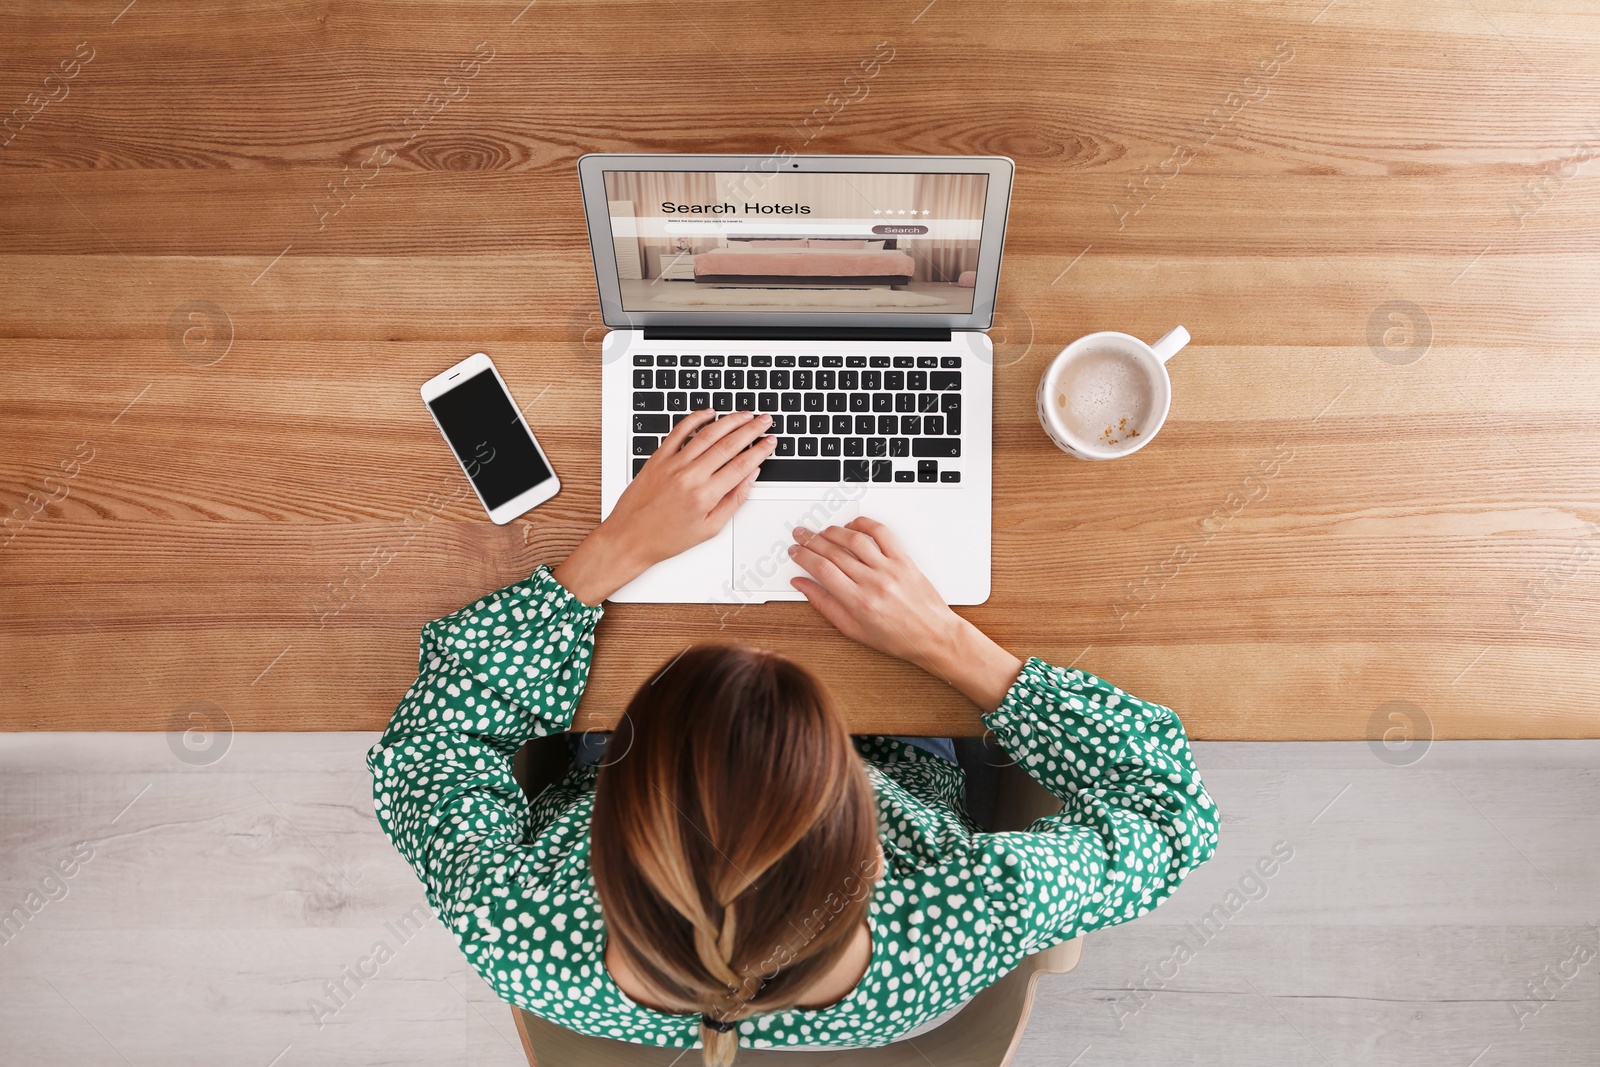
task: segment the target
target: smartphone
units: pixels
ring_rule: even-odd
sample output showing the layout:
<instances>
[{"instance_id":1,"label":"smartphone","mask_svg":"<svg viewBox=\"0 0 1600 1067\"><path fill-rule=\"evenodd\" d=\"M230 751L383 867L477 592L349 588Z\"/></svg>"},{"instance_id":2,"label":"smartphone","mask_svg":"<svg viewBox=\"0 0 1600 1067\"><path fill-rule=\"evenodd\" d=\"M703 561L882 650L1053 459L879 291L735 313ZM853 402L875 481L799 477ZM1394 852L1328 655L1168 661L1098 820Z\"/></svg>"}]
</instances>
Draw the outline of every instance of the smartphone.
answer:
<instances>
[{"instance_id":1,"label":"smartphone","mask_svg":"<svg viewBox=\"0 0 1600 1067\"><path fill-rule=\"evenodd\" d=\"M421 397L463 469L492 522L504 525L557 494L561 484L489 356L478 352L426 382L421 388Z\"/></svg>"}]
</instances>

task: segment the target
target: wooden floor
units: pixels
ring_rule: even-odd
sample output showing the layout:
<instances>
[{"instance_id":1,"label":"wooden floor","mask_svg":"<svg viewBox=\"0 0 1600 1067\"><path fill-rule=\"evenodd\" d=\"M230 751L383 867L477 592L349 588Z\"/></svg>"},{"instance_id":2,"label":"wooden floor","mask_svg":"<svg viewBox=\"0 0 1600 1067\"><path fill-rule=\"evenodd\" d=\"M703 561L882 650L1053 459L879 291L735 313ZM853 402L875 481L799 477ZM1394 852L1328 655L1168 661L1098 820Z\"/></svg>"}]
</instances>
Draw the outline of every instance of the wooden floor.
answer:
<instances>
[{"instance_id":1,"label":"wooden floor","mask_svg":"<svg viewBox=\"0 0 1600 1067\"><path fill-rule=\"evenodd\" d=\"M1135 923L1090 935L1078 970L1044 982L1016 1067L1469 1067L1591 1067L1600 1044L1600 853L1600 742L1439 742L1408 767L1384 764L1366 744L1200 744L1195 754L1224 819L1219 853L1158 909ZM472 973L447 932L427 914L417 879L376 828L362 755L376 734L240 734L206 767L179 762L161 735L4 735L0 750L0 910L16 907L81 840L92 853L0 950L0 1067L280 1067L442 1064L507 1067L523 1064L508 1010ZM1283 860L1268 879L1250 876L1273 850ZM1179 940L1194 956L1172 964ZM373 962L380 941L393 958Z\"/></svg>"},{"instance_id":2,"label":"wooden floor","mask_svg":"<svg viewBox=\"0 0 1600 1067\"><path fill-rule=\"evenodd\" d=\"M410 679L420 624L568 552L598 516L598 323L574 164L584 151L1006 153L1018 165L998 320L994 598L967 613L1014 650L1081 665L1179 710L1194 737L1216 739L1600 737L1600 245L1600 19L1580 0L988 3L503 3L109 0L37 4L0 5L0 214L0 617L0 728L141 730L208 724L267 730L377 729ZM974 711L938 684L841 641L801 604L747 608L617 606L605 621L585 722L609 723L638 682L694 638L750 641L788 652L833 678L859 731L976 733ZM1081 333L1113 327L1152 339L1179 322L1195 341L1173 364L1175 406L1162 439L1121 463L1081 464L1052 449L1033 421L1032 389L1051 354ZM486 522L416 396L419 382L479 348L494 355L565 481L560 497L506 529Z\"/></svg>"}]
</instances>

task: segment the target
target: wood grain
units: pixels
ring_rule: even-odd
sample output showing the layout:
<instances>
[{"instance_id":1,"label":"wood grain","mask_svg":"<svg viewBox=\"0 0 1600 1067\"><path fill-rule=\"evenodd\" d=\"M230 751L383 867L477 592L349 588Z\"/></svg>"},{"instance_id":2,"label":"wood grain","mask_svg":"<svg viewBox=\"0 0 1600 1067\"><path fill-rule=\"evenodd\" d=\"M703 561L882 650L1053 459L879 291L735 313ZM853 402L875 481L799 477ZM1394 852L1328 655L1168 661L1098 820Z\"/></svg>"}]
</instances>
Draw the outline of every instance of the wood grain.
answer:
<instances>
[{"instance_id":1,"label":"wood grain","mask_svg":"<svg viewBox=\"0 0 1600 1067\"><path fill-rule=\"evenodd\" d=\"M23 510L0 536L0 728L162 730L193 700L216 703L238 729L376 729L412 676L419 625L570 551L597 516L599 326L574 164L585 151L1004 152L1018 162L997 326L995 596L967 614L1012 649L1091 669L1178 710L1196 739L1360 739L1388 727L1383 708L1402 702L1438 738L1600 737L1600 314L1598 26L1579 2L1222 4L954 5L534 4L140 3L1 7L0 115L86 41L95 55L0 151L0 513ZM691 640L743 640L784 651L826 675L860 731L979 733L976 711L936 681L843 642L801 604L746 607L617 605L607 613L582 725L609 724L636 685ZM1031 391L1050 355L1081 333L1114 327L1152 339L1178 321L1196 340L1173 364L1175 406L1160 442L1118 464L1081 464L1053 450L1033 422ZM504 530L485 521L416 397L416 383L478 348L494 355L564 478L561 496ZM460 97L418 128L417 111L482 41L494 51ZM328 188L385 144L397 156L318 228ZM895 51L862 98L836 108L843 78L884 40ZM1407 343L1382 308L1396 301L1431 340ZM218 332L183 335L199 305ZM395 557L369 578L361 565L382 548ZM1245 82L1276 55L1276 76Z\"/></svg>"}]
</instances>

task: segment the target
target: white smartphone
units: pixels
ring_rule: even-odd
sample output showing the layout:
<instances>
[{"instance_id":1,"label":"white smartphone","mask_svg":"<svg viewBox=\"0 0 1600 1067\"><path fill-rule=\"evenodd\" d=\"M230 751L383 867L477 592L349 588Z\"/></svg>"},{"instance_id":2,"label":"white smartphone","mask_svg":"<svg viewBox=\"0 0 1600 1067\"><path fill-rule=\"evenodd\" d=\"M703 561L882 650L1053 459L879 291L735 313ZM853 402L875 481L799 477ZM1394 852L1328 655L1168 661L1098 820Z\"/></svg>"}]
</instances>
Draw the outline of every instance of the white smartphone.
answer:
<instances>
[{"instance_id":1,"label":"white smartphone","mask_svg":"<svg viewBox=\"0 0 1600 1067\"><path fill-rule=\"evenodd\" d=\"M561 484L488 355L478 352L426 382L421 388L422 398L494 524L506 524L558 493Z\"/></svg>"}]
</instances>

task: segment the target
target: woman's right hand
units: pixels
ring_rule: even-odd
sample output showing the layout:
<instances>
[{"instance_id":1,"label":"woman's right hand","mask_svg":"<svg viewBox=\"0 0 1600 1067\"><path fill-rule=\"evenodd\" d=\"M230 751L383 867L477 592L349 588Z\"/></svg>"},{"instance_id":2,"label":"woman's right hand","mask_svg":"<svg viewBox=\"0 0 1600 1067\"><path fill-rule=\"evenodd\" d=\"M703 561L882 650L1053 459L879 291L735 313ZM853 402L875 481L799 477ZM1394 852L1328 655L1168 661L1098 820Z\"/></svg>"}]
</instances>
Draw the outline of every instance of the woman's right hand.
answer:
<instances>
[{"instance_id":1,"label":"woman's right hand","mask_svg":"<svg viewBox=\"0 0 1600 1067\"><path fill-rule=\"evenodd\" d=\"M944 679L988 711L998 706L1023 666L1017 659L952 610L885 525L863 516L843 526L831 526L817 533L797 526L789 555L811 576L792 579L794 587L845 636L914 664Z\"/></svg>"}]
</instances>

